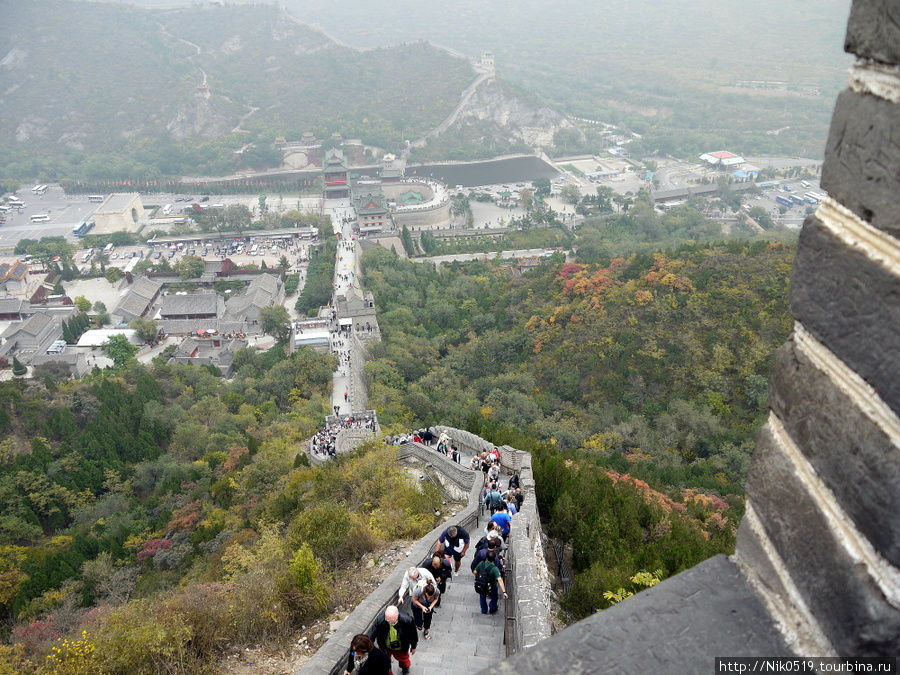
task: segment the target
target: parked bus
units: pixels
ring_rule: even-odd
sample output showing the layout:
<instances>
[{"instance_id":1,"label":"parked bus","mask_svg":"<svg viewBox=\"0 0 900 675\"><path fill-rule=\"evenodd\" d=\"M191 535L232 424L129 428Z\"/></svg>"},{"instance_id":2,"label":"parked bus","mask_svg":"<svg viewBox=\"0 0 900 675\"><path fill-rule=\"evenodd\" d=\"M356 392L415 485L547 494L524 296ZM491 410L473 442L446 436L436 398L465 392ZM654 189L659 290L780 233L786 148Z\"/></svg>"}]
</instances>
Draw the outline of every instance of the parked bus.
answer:
<instances>
[{"instance_id":1,"label":"parked bus","mask_svg":"<svg viewBox=\"0 0 900 675\"><path fill-rule=\"evenodd\" d=\"M101 203L105 200L104 196L100 195L90 195L88 198L89 202L94 203Z\"/></svg>"},{"instance_id":2,"label":"parked bus","mask_svg":"<svg viewBox=\"0 0 900 675\"><path fill-rule=\"evenodd\" d=\"M812 192L807 192L804 196L805 200L810 204L817 204L821 201L819 197L814 193Z\"/></svg>"},{"instance_id":3,"label":"parked bus","mask_svg":"<svg viewBox=\"0 0 900 675\"><path fill-rule=\"evenodd\" d=\"M47 214L36 214L29 217L32 222L49 222L51 217Z\"/></svg>"},{"instance_id":4,"label":"parked bus","mask_svg":"<svg viewBox=\"0 0 900 675\"><path fill-rule=\"evenodd\" d=\"M85 235L93 226L92 222L85 221L81 221L78 226L73 229L73 236L79 237Z\"/></svg>"},{"instance_id":5,"label":"parked bus","mask_svg":"<svg viewBox=\"0 0 900 675\"><path fill-rule=\"evenodd\" d=\"M807 189L808 189L811 187L809 183L806 181L801 181L801 186Z\"/></svg>"},{"instance_id":6,"label":"parked bus","mask_svg":"<svg viewBox=\"0 0 900 675\"><path fill-rule=\"evenodd\" d=\"M43 184L34 186L31 190L34 194L39 195L43 195L48 190L48 185Z\"/></svg>"},{"instance_id":7,"label":"parked bus","mask_svg":"<svg viewBox=\"0 0 900 675\"><path fill-rule=\"evenodd\" d=\"M780 195L775 196L775 201L779 204L790 208L794 206L793 202L789 199Z\"/></svg>"},{"instance_id":8,"label":"parked bus","mask_svg":"<svg viewBox=\"0 0 900 675\"><path fill-rule=\"evenodd\" d=\"M10 206L18 208L25 208L25 203L19 199L11 196L8 200L9 207Z\"/></svg>"},{"instance_id":9,"label":"parked bus","mask_svg":"<svg viewBox=\"0 0 900 675\"><path fill-rule=\"evenodd\" d=\"M798 205L802 205L805 203L804 199L803 199L795 194L790 194L789 198L794 204Z\"/></svg>"}]
</instances>

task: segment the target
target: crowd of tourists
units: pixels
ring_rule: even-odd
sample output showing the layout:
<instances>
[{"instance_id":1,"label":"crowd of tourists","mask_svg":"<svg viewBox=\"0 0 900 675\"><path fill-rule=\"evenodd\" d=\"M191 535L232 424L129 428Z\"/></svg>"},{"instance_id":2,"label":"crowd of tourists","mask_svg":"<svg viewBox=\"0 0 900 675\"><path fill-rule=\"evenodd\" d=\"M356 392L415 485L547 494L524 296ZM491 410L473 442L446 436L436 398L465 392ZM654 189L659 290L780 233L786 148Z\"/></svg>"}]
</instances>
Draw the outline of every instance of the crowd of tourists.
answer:
<instances>
[{"instance_id":1,"label":"crowd of tourists","mask_svg":"<svg viewBox=\"0 0 900 675\"><path fill-rule=\"evenodd\" d=\"M469 532L458 524L447 527L439 536L432 556L420 566L410 567L405 573L398 591L397 601L377 617L368 634L359 634L352 638L344 675L390 675L393 660L397 661L402 673L408 673L421 638L430 641L434 624L440 625L439 617L442 598L448 593L447 581L459 576L463 561L470 549L471 539ZM494 457L487 450L477 458L480 471L483 460L487 462L481 504L491 511L491 517L476 544L468 567L482 614L492 615L498 612L500 595L508 597L504 579L507 543L513 524L512 516L520 509L523 501L519 476L513 472L507 472L505 489L501 491L499 453ZM423 444L430 445L416 432ZM453 443L449 442L446 447L452 451ZM486 479L493 473L494 480Z\"/></svg>"},{"instance_id":2,"label":"crowd of tourists","mask_svg":"<svg viewBox=\"0 0 900 675\"><path fill-rule=\"evenodd\" d=\"M337 415L329 417L326 421L326 425L312 437L310 444L312 454L318 458L333 458L337 453L336 440L339 432L343 429L364 429L374 432L377 426L374 411L369 411L363 414L351 415Z\"/></svg>"}]
</instances>

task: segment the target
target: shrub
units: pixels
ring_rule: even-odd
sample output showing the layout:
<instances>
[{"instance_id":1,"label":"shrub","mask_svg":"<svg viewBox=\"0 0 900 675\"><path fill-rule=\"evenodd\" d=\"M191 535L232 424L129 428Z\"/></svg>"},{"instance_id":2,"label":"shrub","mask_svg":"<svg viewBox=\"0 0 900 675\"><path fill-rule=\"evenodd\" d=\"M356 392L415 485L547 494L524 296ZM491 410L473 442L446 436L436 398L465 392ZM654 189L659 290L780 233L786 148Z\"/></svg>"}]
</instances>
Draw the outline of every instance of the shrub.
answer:
<instances>
[{"instance_id":1,"label":"shrub","mask_svg":"<svg viewBox=\"0 0 900 675\"><path fill-rule=\"evenodd\" d=\"M309 507L294 518L290 525L288 541L294 547L309 546L316 556L327 561L336 567L340 559L346 557L351 546L350 535L352 528L352 520L347 507L342 504L326 503Z\"/></svg>"},{"instance_id":2,"label":"shrub","mask_svg":"<svg viewBox=\"0 0 900 675\"><path fill-rule=\"evenodd\" d=\"M147 599L130 602L112 611L99 622L94 642L97 657L102 669L116 673L147 673L184 672L188 670L190 661L188 646L192 636L191 627L182 615L161 611L159 606Z\"/></svg>"},{"instance_id":3,"label":"shrub","mask_svg":"<svg viewBox=\"0 0 900 675\"><path fill-rule=\"evenodd\" d=\"M304 543L294 555L289 568L289 574L287 578L290 584L285 590L285 594L299 618L306 620L321 614L327 606L330 594L329 586L323 580L320 561L316 559L309 545Z\"/></svg>"},{"instance_id":4,"label":"shrub","mask_svg":"<svg viewBox=\"0 0 900 675\"><path fill-rule=\"evenodd\" d=\"M88 675L98 672L98 663L96 647L86 631L82 631L80 637L76 639L61 638L52 649L46 660L47 672L53 675Z\"/></svg>"}]
</instances>

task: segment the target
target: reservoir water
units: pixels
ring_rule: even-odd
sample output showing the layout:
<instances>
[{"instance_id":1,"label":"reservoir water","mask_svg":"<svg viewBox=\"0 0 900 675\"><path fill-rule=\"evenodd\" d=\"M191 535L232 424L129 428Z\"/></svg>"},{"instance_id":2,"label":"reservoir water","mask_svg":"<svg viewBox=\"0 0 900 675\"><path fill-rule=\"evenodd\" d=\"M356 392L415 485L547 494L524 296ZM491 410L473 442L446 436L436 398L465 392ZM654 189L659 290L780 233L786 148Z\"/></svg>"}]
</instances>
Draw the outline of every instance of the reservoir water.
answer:
<instances>
[{"instance_id":1,"label":"reservoir water","mask_svg":"<svg viewBox=\"0 0 900 675\"><path fill-rule=\"evenodd\" d=\"M482 161L425 164L407 166L405 175L409 178L421 177L438 179L452 188L459 184L465 187L504 184L527 183L539 178L555 178L560 174L553 166L540 158L532 155L527 155ZM249 178L218 181L206 181L195 186L187 185L184 190L203 191L204 186L212 183L240 185L248 180L260 186L267 186L271 190L278 189L279 185L285 186L316 181L321 175L321 171L317 169L267 175ZM350 167L349 174L374 178L378 176L381 167Z\"/></svg>"},{"instance_id":2,"label":"reservoir water","mask_svg":"<svg viewBox=\"0 0 900 675\"><path fill-rule=\"evenodd\" d=\"M560 173L552 166L537 156L523 156L480 162L443 164L409 165L406 171L406 178L427 177L437 179L451 187L458 185L468 187L532 181L539 178L555 179Z\"/></svg>"}]
</instances>

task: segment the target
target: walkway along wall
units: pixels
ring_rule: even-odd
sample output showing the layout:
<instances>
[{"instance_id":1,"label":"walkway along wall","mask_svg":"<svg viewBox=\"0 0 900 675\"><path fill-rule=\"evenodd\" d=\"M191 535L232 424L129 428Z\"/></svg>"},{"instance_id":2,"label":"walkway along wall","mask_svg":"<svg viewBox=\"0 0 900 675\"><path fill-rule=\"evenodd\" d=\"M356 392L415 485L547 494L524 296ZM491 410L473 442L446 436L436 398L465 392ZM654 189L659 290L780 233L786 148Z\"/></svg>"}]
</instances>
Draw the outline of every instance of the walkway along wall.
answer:
<instances>
[{"instance_id":1,"label":"walkway along wall","mask_svg":"<svg viewBox=\"0 0 900 675\"><path fill-rule=\"evenodd\" d=\"M515 517L509 540L507 571L505 581L509 596L509 614L507 640L507 654L513 654L550 636L549 607L549 576L543 554L540 525L529 454L506 447L507 454L518 467L525 500L522 512ZM421 444L409 442L399 448L399 459L426 464L469 493L469 504L463 511L447 519L412 547L408 561L424 562L430 558L439 534L450 524L460 524L471 533L473 547L490 515L481 512L479 498L483 483L482 475ZM399 567L351 613L338 630L301 670L301 674L342 673L350 640L356 634L366 632L386 607L397 602L397 592L409 562ZM490 443L470 433L443 426L460 448L493 447ZM468 560L474 551L470 549Z\"/></svg>"},{"instance_id":2,"label":"walkway along wall","mask_svg":"<svg viewBox=\"0 0 900 675\"><path fill-rule=\"evenodd\" d=\"M388 576L382 584L358 605L331 637L299 671L303 675L341 675L344 671L350 641L356 634L368 632L374 621L388 606L397 603L399 587L407 568L412 561L420 562L430 557L438 537L449 524L459 524L471 532L479 527L479 516L478 499L482 485L480 475L459 465L421 444L408 443L398 449L400 459L413 459L428 463L469 493L469 505L459 513L446 519L411 547L407 562L403 563Z\"/></svg>"}]
</instances>

